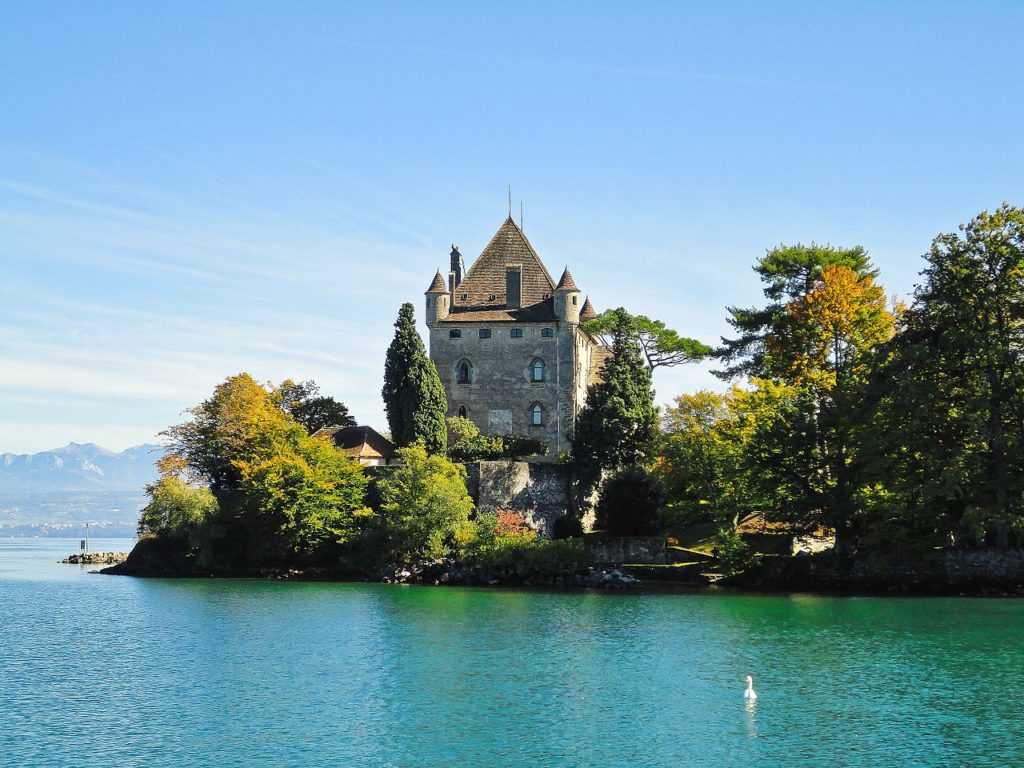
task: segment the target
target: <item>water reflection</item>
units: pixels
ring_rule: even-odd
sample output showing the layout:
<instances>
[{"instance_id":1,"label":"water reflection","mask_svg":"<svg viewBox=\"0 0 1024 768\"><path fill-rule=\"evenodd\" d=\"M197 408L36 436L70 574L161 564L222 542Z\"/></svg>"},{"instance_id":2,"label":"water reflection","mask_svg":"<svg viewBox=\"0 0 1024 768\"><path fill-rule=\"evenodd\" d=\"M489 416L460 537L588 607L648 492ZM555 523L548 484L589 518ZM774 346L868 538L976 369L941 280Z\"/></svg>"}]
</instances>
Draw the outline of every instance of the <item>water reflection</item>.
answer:
<instances>
[{"instance_id":1,"label":"water reflection","mask_svg":"<svg viewBox=\"0 0 1024 768\"><path fill-rule=\"evenodd\" d=\"M750 738L757 738L758 734L756 711L758 702L754 699L746 699L744 705L746 716L746 724L747 736Z\"/></svg>"}]
</instances>

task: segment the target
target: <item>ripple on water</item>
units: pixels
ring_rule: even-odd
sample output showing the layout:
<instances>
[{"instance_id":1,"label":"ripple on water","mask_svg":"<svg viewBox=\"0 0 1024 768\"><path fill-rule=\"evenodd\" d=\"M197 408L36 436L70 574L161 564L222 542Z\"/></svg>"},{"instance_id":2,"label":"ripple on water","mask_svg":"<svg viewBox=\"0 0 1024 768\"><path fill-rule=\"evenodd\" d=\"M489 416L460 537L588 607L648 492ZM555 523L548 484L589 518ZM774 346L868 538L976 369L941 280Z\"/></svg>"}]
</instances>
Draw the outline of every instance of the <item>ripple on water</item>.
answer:
<instances>
[{"instance_id":1,"label":"ripple on water","mask_svg":"<svg viewBox=\"0 0 1024 768\"><path fill-rule=\"evenodd\" d=\"M0 544L0 672L0 766L66 766L86 752L98 764L129 766L572 766L761 764L767 766L1022 765L1024 672L1018 658L1024 623L1024 605L1012 600L864 599L690 595L615 596L340 584L288 584L223 580L171 581L102 577L52 563L52 544L18 545ZM743 676L754 674L760 698L753 708L742 700Z\"/></svg>"}]
</instances>

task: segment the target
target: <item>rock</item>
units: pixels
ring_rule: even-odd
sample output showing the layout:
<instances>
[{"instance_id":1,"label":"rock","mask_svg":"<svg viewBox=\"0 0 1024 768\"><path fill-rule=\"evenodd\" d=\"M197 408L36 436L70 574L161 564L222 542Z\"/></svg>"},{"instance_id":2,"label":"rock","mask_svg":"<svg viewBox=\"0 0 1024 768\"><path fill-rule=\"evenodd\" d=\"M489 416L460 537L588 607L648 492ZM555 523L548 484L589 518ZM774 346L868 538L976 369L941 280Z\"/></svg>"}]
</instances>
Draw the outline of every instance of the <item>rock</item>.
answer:
<instances>
[{"instance_id":1,"label":"rock","mask_svg":"<svg viewBox=\"0 0 1024 768\"><path fill-rule=\"evenodd\" d=\"M64 564L89 565L113 565L125 562L128 557L128 553L120 552L86 552L71 555L60 562Z\"/></svg>"}]
</instances>

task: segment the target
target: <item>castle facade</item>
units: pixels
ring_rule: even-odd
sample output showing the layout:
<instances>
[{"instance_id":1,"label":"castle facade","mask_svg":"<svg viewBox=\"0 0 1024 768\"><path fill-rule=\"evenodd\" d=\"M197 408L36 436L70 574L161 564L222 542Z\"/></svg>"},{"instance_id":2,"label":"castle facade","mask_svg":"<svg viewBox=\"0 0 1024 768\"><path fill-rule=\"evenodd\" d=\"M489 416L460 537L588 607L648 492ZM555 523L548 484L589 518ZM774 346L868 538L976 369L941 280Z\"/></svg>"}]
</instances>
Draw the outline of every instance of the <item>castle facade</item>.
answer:
<instances>
[{"instance_id":1,"label":"castle facade","mask_svg":"<svg viewBox=\"0 0 1024 768\"><path fill-rule=\"evenodd\" d=\"M447 394L448 416L463 416L473 421L484 435L514 434L542 440L550 446L545 460L553 460L570 446L576 415L584 404L588 384L594 381L607 352L580 324L597 316L588 298L584 301L567 267L556 283L519 226L509 216L466 273L460 251L453 245L447 282L439 269L426 293L426 322L429 329L429 350Z\"/></svg>"}]
</instances>

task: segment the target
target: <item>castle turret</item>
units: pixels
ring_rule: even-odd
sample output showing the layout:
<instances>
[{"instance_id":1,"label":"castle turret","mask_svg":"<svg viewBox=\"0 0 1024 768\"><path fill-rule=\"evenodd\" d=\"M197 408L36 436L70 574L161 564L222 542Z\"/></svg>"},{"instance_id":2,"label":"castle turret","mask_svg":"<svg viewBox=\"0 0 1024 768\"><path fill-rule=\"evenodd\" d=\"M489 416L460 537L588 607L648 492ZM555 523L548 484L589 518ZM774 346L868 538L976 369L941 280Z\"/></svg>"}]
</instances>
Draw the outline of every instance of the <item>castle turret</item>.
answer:
<instances>
[{"instance_id":1,"label":"castle turret","mask_svg":"<svg viewBox=\"0 0 1024 768\"><path fill-rule=\"evenodd\" d=\"M432 327L437 321L447 319L450 311L451 296L446 285L439 269L426 293L426 304L425 317L427 326Z\"/></svg>"},{"instance_id":2,"label":"castle turret","mask_svg":"<svg viewBox=\"0 0 1024 768\"><path fill-rule=\"evenodd\" d=\"M555 290L554 301L554 312L559 319L574 324L579 324L581 308L579 300L580 292L573 279L567 267L566 267Z\"/></svg>"},{"instance_id":3,"label":"castle turret","mask_svg":"<svg viewBox=\"0 0 1024 768\"><path fill-rule=\"evenodd\" d=\"M596 319L598 315L588 296L583 303L580 315L580 322L584 323L590 320Z\"/></svg>"}]
</instances>

